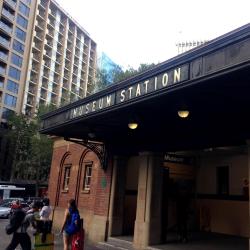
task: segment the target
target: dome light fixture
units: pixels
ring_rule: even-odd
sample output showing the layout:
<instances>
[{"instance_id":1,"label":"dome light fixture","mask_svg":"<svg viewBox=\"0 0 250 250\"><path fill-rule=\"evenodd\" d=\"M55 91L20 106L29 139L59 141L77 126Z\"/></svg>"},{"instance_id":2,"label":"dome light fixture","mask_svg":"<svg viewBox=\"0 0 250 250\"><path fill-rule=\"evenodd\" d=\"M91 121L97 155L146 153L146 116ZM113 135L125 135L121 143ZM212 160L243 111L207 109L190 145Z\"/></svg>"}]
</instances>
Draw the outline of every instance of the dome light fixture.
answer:
<instances>
[{"instance_id":1,"label":"dome light fixture","mask_svg":"<svg viewBox=\"0 0 250 250\"><path fill-rule=\"evenodd\" d=\"M188 117L190 112L188 111L190 110L180 110L178 111L178 115L180 118L184 118L183 119Z\"/></svg>"},{"instance_id":2,"label":"dome light fixture","mask_svg":"<svg viewBox=\"0 0 250 250\"><path fill-rule=\"evenodd\" d=\"M133 130L137 128L138 126L138 122L137 124L134 120L132 123L132 121L128 123L128 127Z\"/></svg>"}]
</instances>

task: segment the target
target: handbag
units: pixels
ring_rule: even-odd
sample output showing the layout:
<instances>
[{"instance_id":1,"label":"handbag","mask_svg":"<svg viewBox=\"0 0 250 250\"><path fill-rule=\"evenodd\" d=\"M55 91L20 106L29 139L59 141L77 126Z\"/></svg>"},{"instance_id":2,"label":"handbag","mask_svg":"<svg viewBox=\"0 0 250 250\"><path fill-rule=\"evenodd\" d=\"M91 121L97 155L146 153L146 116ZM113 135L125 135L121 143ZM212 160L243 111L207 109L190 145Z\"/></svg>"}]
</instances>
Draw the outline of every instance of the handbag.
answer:
<instances>
[{"instance_id":1,"label":"handbag","mask_svg":"<svg viewBox=\"0 0 250 250\"><path fill-rule=\"evenodd\" d=\"M15 231L16 228L14 228L16 227L11 224L7 224L5 228L6 234L10 235L11 234Z\"/></svg>"}]
</instances>

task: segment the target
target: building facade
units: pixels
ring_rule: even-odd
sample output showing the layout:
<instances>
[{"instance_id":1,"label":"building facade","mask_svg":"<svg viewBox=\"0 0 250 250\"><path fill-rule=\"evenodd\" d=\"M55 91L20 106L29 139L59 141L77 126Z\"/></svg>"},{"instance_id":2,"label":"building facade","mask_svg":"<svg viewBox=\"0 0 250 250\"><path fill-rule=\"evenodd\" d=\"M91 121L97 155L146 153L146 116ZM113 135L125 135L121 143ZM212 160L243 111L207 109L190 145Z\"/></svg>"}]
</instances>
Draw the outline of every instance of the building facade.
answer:
<instances>
[{"instance_id":1,"label":"building facade","mask_svg":"<svg viewBox=\"0 0 250 250\"><path fill-rule=\"evenodd\" d=\"M178 242L178 202L184 194L189 203L184 206L190 211L188 223L192 244L195 244L195 232L204 233L209 239L208 245L214 244L214 249L229 249L236 240L241 242L242 249L249 249L249 177L250 155L249 145L250 131L250 122L247 116L250 105L249 97L250 25L248 24L203 45L160 64L150 70L101 91L76 103L51 112L43 117L42 133L57 136L54 147L49 188L49 195L55 208L54 219L54 227L59 227L61 215L68 199L73 198L77 200L81 214L86 220L85 227L88 239L92 242L104 241L111 237L130 235L131 243L136 249L145 249L151 245ZM129 129L132 119L138 126L133 130ZM188 111L186 116L182 116L180 111ZM217 235L228 235L225 240Z\"/></svg>"},{"instance_id":2,"label":"building facade","mask_svg":"<svg viewBox=\"0 0 250 250\"><path fill-rule=\"evenodd\" d=\"M0 2L1 23L0 24L0 113L1 120L5 122L8 112L13 111L32 116L40 104L44 105L51 104L57 106L74 101L87 96L93 91L96 63L96 43L91 39L89 34L54 1L45 0L39 1L23 0L4 0Z\"/></svg>"},{"instance_id":3,"label":"building facade","mask_svg":"<svg viewBox=\"0 0 250 250\"><path fill-rule=\"evenodd\" d=\"M107 75L106 79L104 80L108 81L104 84L107 86L113 83L114 83L114 71L119 69L122 70L120 66L113 61L103 52L101 52L98 57L97 64L100 71L102 74L102 72Z\"/></svg>"},{"instance_id":4,"label":"building facade","mask_svg":"<svg viewBox=\"0 0 250 250\"><path fill-rule=\"evenodd\" d=\"M40 105L46 105L50 104L58 107L85 97L89 95L94 89L94 83L96 64L96 44L85 29L80 26L74 19L53 0L0 0L0 121L1 125L0 132L0 180L7 180L10 178L11 166L11 155L8 151L8 143L6 138L4 138L5 130L5 123L10 112L22 113L31 117L36 113L37 109Z\"/></svg>"}]
</instances>

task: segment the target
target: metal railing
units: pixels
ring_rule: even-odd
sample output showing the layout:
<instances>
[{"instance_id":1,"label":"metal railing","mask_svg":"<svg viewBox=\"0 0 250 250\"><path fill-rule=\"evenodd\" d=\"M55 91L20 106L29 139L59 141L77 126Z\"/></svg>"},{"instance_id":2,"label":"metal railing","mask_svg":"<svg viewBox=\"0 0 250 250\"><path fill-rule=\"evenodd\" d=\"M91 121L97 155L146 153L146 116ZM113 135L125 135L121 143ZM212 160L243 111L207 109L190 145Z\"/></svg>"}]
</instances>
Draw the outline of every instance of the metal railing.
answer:
<instances>
[{"instance_id":1,"label":"metal railing","mask_svg":"<svg viewBox=\"0 0 250 250\"><path fill-rule=\"evenodd\" d=\"M3 7L2 12L3 16L4 15L12 21L14 21L14 15L13 15L5 9Z\"/></svg>"},{"instance_id":2,"label":"metal railing","mask_svg":"<svg viewBox=\"0 0 250 250\"><path fill-rule=\"evenodd\" d=\"M16 5L16 2L15 2L11 0L5 0L5 2L6 2L15 9Z\"/></svg>"},{"instance_id":3,"label":"metal railing","mask_svg":"<svg viewBox=\"0 0 250 250\"><path fill-rule=\"evenodd\" d=\"M6 61L8 60L8 55L2 52L0 52L0 58Z\"/></svg>"},{"instance_id":4,"label":"metal railing","mask_svg":"<svg viewBox=\"0 0 250 250\"><path fill-rule=\"evenodd\" d=\"M12 28L11 28L1 21L0 22L0 28L7 32L7 33L11 34L12 32Z\"/></svg>"},{"instance_id":5,"label":"metal railing","mask_svg":"<svg viewBox=\"0 0 250 250\"><path fill-rule=\"evenodd\" d=\"M9 47L10 43L9 41L0 36L0 43L5 46L8 47Z\"/></svg>"},{"instance_id":6,"label":"metal railing","mask_svg":"<svg viewBox=\"0 0 250 250\"><path fill-rule=\"evenodd\" d=\"M6 73L6 69L2 67L0 67L0 74L5 74Z\"/></svg>"}]
</instances>

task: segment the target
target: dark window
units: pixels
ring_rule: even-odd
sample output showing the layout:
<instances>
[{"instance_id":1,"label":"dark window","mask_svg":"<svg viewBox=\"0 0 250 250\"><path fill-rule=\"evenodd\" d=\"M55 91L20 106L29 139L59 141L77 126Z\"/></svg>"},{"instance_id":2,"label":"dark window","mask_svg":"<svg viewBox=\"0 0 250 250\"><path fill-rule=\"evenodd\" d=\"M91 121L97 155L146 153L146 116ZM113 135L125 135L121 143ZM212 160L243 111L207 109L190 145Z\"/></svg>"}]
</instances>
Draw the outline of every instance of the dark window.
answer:
<instances>
[{"instance_id":1,"label":"dark window","mask_svg":"<svg viewBox=\"0 0 250 250\"><path fill-rule=\"evenodd\" d=\"M85 165L85 172L83 186L83 190L90 190L90 186L92 174L92 169L93 163L89 163Z\"/></svg>"},{"instance_id":2,"label":"dark window","mask_svg":"<svg viewBox=\"0 0 250 250\"><path fill-rule=\"evenodd\" d=\"M29 15L29 7L28 7L22 3L20 1L19 6L19 10L24 16L28 17Z\"/></svg>"},{"instance_id":3,"label":"dark window","mask_svg":"<svg viewBox=\"0 0 250 250\"><path fill-rule=\"evenodd\" d=\"M6 108L1 109L3 110L2 113L2 118L4 119L8 119L8 118L14 111L11 110Z\"/></svg>"},{"instance_id":4,"label":"dark window","mask_svg":"<svg viewBox=\"0 0 250 250\"><path fill-rule=\"evenodd\" d=\"M71 165L66 165L64 171L64 175L63 186L63 190L66 191L69 189L69 185L70 175Z\"/></svg>"},{"instance_id":5,"label":"dark window","mask_svg":"<svg viewBox=\"0 0 250 250\"><path fill-rule=\"evenodd\" d=\"M15 96L10 95L6 93L5 95L4 104L11 107L16 107L16 103L17 99Z\"/></svg>"},{"instance_id":6,"label":"dark window","mask_svg":"<svg viewBox=\"0 0 250 250\"><path fill-rule=\"evenodd\" d=\"M229 193L229 167L227 166L221 166L216 168L217 180L217 194L222 195L228 195Z\"/></svg>"},{"instance_id":7,"label":"dark window","mask_svg":"<svg viewBox=\"0 0 250 250\"><path fill-rule=\"evenodd\" d=\"M26 29L27 29L28 23L28 22L25 18L18 14L17 19L17 24Z\"/></svg>"},{"instance_id":8,"label":"dark window","mask_svg":"<svg viewBox=\"0 0 250 250\"><path fill-rule=\"evenodd\" d=\"M12 52L11 61L11 62L21 68L22 66L22 57L19 56L13 53Z\"/></svg>"},{"instance_id":9,"label":"dark window","mask_svg":"<svg viewBox=\"0 0 250 250\"><path fill-rule=\"evenodd\" d=\"M15 82L9 79L8 78L7 85L7 90L13 93L17 94L18 92L19 86L20 85Z\"/></svg>"},{"instance_id":10,"label":"dark window","mask_svg":"<svg viewBox=\"0 0 250 250\"><path fill-rule=\"evenodd\" d=\"M15 33L16 37L21 40L24 41L25 41L26 37L26 32L25 32L17 27L16 26Z\"/></svg>"},{"instance_id":11,"label":"dark window","mask_svg":"<svg viewBox=\"0 0 250 250\"><path fill-rule=\"evenodd\" d=\"M8 75L13 78L17 80L20 80L21 71L11 66L10 66L9 70L9 74Z\"/></svg>"},{"instance_id":12,"label":"dark window","mask_svg":"<svg viewBox=\"0 0 250 250\"><path fill-rule=\"evenodd\" d=\"M13 43L13 49L20 53L21 54L25 53L24 52L24 50L25 46L21 43L16 40L14 40Z\"/></svg>"}]
</instances>

